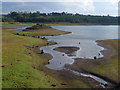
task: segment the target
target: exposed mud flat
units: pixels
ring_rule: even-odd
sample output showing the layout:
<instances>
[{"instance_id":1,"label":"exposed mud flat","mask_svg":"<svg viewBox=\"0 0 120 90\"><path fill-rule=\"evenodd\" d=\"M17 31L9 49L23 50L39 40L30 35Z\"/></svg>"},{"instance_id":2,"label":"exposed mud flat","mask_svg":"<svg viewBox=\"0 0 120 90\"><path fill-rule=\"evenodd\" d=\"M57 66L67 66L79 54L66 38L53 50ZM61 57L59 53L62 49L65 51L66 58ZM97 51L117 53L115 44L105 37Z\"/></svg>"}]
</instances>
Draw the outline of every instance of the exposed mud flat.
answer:
<instances>
[{"instance_id":1,"label":"exposed mud flat","mask_svg":"<svg viewBox=\"0 0 120 90\"><path fill-rule=\"evenodd\" d=\"M66 54L69 56L74 56L74 52L79 50L80 48L79 47L69 46L64 46L62 47L58 47L53 49L53 50L65 53Z\"/></svg>"}]
</instances>

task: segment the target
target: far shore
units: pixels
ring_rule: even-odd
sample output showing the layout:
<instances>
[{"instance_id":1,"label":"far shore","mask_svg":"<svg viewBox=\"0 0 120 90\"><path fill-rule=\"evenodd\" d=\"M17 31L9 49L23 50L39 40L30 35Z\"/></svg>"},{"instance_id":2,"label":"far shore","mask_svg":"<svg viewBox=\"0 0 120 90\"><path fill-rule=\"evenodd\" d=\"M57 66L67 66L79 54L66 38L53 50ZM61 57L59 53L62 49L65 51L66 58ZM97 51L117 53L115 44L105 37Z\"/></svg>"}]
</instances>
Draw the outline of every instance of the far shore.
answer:
<instances>
[{"instance_id":1,"label":"far shore","mask_svg":"<svg viewBox=\"0 0 120 90\"><path fill-rule=\"evenodd\" d=\"M63 25L68 26L70 25L75 26L79 26L77 25L82 26L95 26L108 25L118 25L116 24L100 24L86 23L44 23L42 24L51 25L61 25L65 26ZM35 23L27 23L13 22L2 22L1 21L0 26L31 26L37 24Z\"/></svg>"}]
</instances>

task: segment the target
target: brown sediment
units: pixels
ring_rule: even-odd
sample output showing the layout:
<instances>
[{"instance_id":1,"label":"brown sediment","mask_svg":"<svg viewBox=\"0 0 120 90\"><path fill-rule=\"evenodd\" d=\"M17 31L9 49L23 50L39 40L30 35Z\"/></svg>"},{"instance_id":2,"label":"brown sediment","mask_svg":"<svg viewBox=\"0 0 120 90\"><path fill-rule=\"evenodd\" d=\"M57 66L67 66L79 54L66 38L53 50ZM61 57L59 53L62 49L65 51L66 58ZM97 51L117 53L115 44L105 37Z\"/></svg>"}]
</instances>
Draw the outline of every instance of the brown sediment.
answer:
<instances>
[{"instance_id":1,"label":"brown sediment","mask_svg":"<svg viewBox=\"0 0 120 90\"><path fill-rule=\"evenodd\" d=\"M61 52L68 54L70 54L80 49L79 47L71 46L61 46L63 47L58 47L53 49L53 50Z\"/></svg>"}]
</instances>

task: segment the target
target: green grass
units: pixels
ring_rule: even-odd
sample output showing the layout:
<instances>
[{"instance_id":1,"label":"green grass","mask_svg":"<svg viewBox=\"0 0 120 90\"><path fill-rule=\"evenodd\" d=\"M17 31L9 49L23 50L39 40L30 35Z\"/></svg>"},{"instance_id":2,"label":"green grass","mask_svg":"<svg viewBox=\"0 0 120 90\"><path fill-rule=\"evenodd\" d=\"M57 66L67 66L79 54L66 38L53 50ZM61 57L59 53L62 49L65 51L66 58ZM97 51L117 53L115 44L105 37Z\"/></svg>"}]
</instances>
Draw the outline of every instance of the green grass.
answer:
<instances>
[{"instance_id":1,"label":"green grass","mask_svg":"<svg viewBox=\"0 0 120 90\"><path fill-rule=\"evenodd\" d=\"M113 81L119 82L118 75L118 58L117 57L115 58L110 62L103 64L97 67L95 70L96 73L102 75L111 79L111 80L115 80Z\"/></svg>"},{"instance_id":2,"label":"green grass","mask_svg":"<svg viewBox=\"0 0 120 90\"><path fill-rule=\"evenodd\" d=\"M24 31L24 32L17 31L3 30L3 34L2 49L3 53L2 58L2 71L3 69L2 76L2 84L3 88L54 88L50 85L55 84L56 86L55 88L67 88L76 87L85 88L90 87L87 85L79 80L74 80L68 79L68 81L65 80L65 77L64 79L60 79L58 74L58 76L54 77L51 72L53 71L56 73L58 73L57 71L51 70L45 67L44 66L52 56L45 54L39 54L35 51L38 49L32 48L29 49L26 47L39 46L47 45L47 43L51 44L55 44L53 42L49 42L45 40L38 38L29 37L25 36L16 35L13 33L18 33L22 34L27 32ZM39 31L38 29L39 35L52 35L65 34L65 32L53 30L54 31L45 30L45 32ZM69 85L63 86L61 85L61 83L66 83ZM32 35L34 32L32 31L26 33ZM49 73L47 72L45 71L49 71ZM36 33L34 34L35 36L36 34ZM30 53L32 54L27 54ZM36 68L33 68L34 67ZM52 74L49 74L50 73ZM49 81L51 82L48 82Z\"/></svg>"},{"instance_id":3,"label":"green grass","mask_svg":"<svg viewBox=\"0 0 120 90\"><path fill-rule=\"evenodd\" d=\"M26 37L14 35L6 31L4 32L3 33L3 65L6 67L3 67L3 88L21 88L25 87L30 88L41 88L45 87L47 88L51 87L49 83L48 82L48 77L50 81L56 83L54 84L58 84L59 82L53 78L49 76L50 75L45 76L45 73L32 68L32 65L38 61L38 60L41 62L37 63L42 66L43 64L43 62L47 62L48 58L47 59L45 55L39 57L33 52L25 48L24 45L30 46L37 45L41 45L39 46L46 45L47 42L42 40L43 39L37 39L29 37ZM30 56L26 53L31 52L32 54L32 56Z\"/></svg>"}]
</instances>

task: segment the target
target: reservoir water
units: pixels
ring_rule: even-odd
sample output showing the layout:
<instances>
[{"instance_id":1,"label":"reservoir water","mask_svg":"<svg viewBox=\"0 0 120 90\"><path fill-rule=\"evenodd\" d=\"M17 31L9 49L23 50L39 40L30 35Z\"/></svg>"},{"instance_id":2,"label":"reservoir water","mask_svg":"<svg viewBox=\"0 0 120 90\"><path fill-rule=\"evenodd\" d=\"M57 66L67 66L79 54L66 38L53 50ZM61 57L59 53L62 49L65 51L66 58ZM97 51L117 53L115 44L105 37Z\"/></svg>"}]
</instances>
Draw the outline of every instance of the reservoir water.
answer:
<instances>
[{"instance_id":1,"label":"reservoir water","mask_svg":"<svg viewBox=\"0 0 120 90\"><path fill-rule=\"evenodd\" d=\"M74 62L74 58L86 58L91 60L95 58L94 57L100 58L104 57L100 51L104 50L104 48L100 46L98 46L96 40L100 40L113 39L118 39L118 26L109 25L105 26L100 25L98 26L51 26L54 28L58 30L67 31L72 33L64 35L54 36L45 36L49 41L53 41L58 43L59 44L49 46L45 46L40 48L42 51L43 49L45 53L48 53L52 55L53 57L50 61L49 59L49 64L45 66L51 69L58 70L59 70L63 69L65 64L72 64ZM70 56L64 53L59 52L52 49L62 46L70 46L79 47L80 49L70 54L74 54ZM80 45L79 43L80 41ZM63 55L64 54L64 57Z\"/></svg>"}]
</instances>

